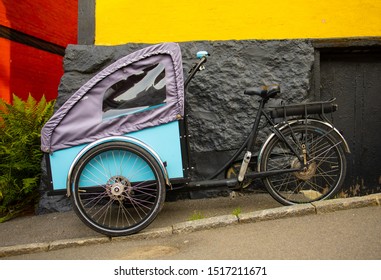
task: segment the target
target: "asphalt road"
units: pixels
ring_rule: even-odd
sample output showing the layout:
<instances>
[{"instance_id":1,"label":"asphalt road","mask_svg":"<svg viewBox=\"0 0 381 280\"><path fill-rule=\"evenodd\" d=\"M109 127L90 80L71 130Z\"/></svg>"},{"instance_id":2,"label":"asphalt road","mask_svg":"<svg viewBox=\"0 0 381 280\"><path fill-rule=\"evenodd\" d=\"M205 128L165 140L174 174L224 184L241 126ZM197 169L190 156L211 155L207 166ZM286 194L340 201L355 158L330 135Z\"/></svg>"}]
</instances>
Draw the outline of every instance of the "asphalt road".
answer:
<instances>
[{"instance_id":1,"label":"asphalt road","mask_svg":"<svg viewBox=\"0 0 381 280\"><path fill-rule=\"evenodd\" d=\"M176 234L162 238L147 240L127 240L87 246L67 248L60 250L13 256L7 259L34 260L91 260L100 259L114 260L145 259L168 260L254 260L377 260L381 260L381 207L366 207L321 214L244 224L237 224L226 227L204 230L190 233Z\"/></svg>"}]
</instances>

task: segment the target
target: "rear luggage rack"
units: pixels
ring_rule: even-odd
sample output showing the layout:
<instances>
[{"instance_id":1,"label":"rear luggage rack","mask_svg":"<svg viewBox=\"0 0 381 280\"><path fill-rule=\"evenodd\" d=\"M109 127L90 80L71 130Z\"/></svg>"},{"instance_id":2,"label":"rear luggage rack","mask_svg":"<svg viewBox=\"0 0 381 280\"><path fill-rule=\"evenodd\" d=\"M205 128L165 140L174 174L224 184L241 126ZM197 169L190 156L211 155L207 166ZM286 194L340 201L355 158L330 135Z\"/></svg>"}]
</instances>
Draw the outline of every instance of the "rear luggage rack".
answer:
<instances>
[{"instance_id":1,"label":"rear luggage rack","mask_svg":"<svg viewBox=\"0 0 381 280\"><path fill-rule=\"evenodd\" d=\"M334 112L338 109L338 105L332 102L336 99L334 98L328 101L324 101L312 102L300 104L293 104L274 107L269 111L270 115L273 119L278 118L286 118L292 116L305 116L315 114L323 115L326 113L330 113Z\"/></svg>"}]
</instances>

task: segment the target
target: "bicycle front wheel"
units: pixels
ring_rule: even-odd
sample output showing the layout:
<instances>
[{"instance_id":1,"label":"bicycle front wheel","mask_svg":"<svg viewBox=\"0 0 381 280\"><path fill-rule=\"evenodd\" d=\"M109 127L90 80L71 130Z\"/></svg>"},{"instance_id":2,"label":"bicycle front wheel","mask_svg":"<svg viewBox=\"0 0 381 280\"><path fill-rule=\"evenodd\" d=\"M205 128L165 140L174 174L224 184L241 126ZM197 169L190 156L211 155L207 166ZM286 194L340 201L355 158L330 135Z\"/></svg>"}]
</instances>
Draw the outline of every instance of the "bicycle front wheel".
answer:
<instances>
[{"instance_id":1,"label":"bicycle front wheel","mask_svg":"<svg viewBox=\"0 0 381 280\"><path fill-rule=\"evenodd\" d=\"M84 223L96 231L109 236L115 236L133 234L147 227L154 219L161 209L165 199L165 180L161 169L154 158L145 150L134 144L123 142L109 142L99 145L85 153L78 163L73 174L73 190L72 201L75 212Z\"/></svg>"},{"instance_id":2,"label":"bicycle front wheel","mask_svg":"<svg viewBox=\"0 0 381 280\"><path fill-rule=\"evenodd\" d=\"M283 130L282 133L289 144L307 164L303 170L295 172L283 173L267 177L263 179L265 185L269 193L279 202L285 205L304 203L330 198L337 194L343 182L346 172L346 158L339 139L333 136L326 130L306 124L297 124ZM299 168L303 165L290 147L279 137L274 137L264 149L260 167L261 171L283 170Z\"/></svg>"}]
</instances>

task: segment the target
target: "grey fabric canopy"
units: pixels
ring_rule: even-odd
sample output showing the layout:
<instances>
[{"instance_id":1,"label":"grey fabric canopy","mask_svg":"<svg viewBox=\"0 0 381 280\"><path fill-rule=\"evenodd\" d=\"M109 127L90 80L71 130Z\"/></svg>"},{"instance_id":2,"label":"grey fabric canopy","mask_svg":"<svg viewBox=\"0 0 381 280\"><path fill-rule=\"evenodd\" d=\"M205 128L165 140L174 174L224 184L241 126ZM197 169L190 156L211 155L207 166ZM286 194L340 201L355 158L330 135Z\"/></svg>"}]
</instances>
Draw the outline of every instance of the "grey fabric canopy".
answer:
<instances>
[{"instance_id":1,"label":"grey fabric canopy","mask_svg":"<svg viewBox=\"0 0 381 280\"><path fill-rule=\"evenodd\" d=\"M184 113L184 87L182 61L180 47L174 43L165 43L147 47L121 58L97 74L73 94L52 117L45 125L41 132L41 147L42 151L51 153L57 150L92 142L105 137L121 135L153 126L170 122L182 117Z\"/></svg>"}]
</instances>

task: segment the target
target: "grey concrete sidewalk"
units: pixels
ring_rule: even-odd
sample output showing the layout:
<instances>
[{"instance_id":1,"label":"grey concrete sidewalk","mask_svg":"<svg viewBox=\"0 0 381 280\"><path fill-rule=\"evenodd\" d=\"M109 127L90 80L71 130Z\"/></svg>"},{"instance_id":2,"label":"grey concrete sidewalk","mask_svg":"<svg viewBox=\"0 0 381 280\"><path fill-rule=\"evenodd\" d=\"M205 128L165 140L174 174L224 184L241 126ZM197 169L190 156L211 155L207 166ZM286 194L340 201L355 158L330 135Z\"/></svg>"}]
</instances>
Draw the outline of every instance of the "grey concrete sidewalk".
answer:
<instances>
[{"instance_id":1,"label":"grey concrete sidewalk","mask_svg":"<svg viewBox=\"0 0 381 280\"><path fill-rule=\"evenodd\" d=\"M381 205L381 194L376 194L360 197L341 199L336 199L301 205L289 206L283 206L278 203L267 194L238 194L234 197L223 197L193 200L181 200L174 202L166 202L162 211L156 219L148 228L137 234L131 236L110 238L96 233L83 224L72 211L63 213L55 213L37 216L23 217L0 224L0 257L8 257L14 255L54 250L83 245L135 239L145 239L169 236L170 235L215 228L242 223L248 223L292 217L304 216L355 208ZM189 221L194 213L201 214L202 219Z\"/></svg>"}]
</instances>

